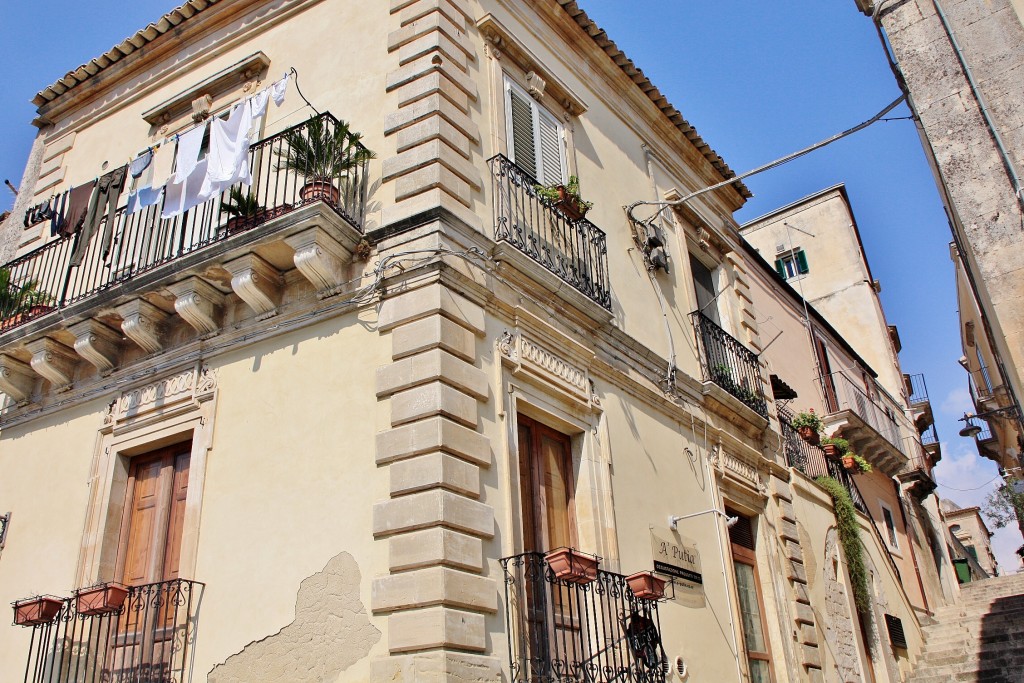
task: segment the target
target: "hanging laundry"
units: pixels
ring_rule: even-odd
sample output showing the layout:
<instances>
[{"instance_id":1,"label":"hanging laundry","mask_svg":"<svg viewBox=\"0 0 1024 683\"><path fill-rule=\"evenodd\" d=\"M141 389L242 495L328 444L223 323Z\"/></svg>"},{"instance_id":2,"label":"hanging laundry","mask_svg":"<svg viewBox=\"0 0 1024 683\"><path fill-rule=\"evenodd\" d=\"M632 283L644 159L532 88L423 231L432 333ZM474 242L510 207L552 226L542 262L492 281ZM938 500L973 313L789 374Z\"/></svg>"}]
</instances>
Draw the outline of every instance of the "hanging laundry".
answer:
<instances>
[{"instance_id":1,"label":"hanging laundry","mask_svg":"<svg viewBox=\"0 0 1024 683\"><path fill-rule=\"evenodd\" d=\"M154 187L145 187L129 193L126 210L129 215L133 214L143 209L159 203L162 199L164 195L164 187L152 188Z\"/></svg>"},{"instance_id":2,"label":"hanging laundry","mask_svg":"<svg viewBox=\"0 0 1024 683\"><path fill-rule=\"evenodd\" d=\"M251 111L252 119L257 119L261 117L265 114L270 97L270 88L261 91L255 95L250 100L252 113Z\"/></svg>"},{"instance_id":3,"label":"hanging laundry","mask_svg":"<svg viewBox=\"0 0 1024 683\"><path fill-rule=\"evenodd\" d=\"M288 83L290 76L287 72L281 79L271 85L269 89L270 94L274 101L276 106L280 107L284 101Z\"/></svg>"},{"instance_id":4,"label":"hanging laundry","mask_svg":"<svg viewBox=\"0 0 1024 683\"><path fill-rule=\"evenodd\" d=\"M70 265L75 266L80 265L93 235L105 215L106 219L100 243L100 252L105 258L109 251L118 200L124 186L128 171L128 166L123 166L106 174L100 178L90 199L87 215L84 220L76 247L71 257Z\"/></svg>"},{"instance_id":5,"label":"hanging laundry","mask_svg":"<svg viewBox=\"0 0 1024 683\"><path fill-rule=\"evenodd\" d=\"M152 172L151 187L163 187L171 177L174 159L174 146L169 141L164 143L155 151L153 160L150 166Z\"/></svg>"},{"instance_id":6,"label":"hanging laundry","mask_svg":"<svg viewBox=\"0 0 1024 683\"><path fill-rule=\"evenodd\" d=\"M178 137L176 160L176 169L174 179L176 183L183 183L192 173L197 165L208 122L202 124Z\"/></svg>"},{"instance_id":7,"label":"hanging laundry","mask_svg":"<svg viewBox=\"0 0 1024 683\"><path fill-rule=\"evenodd\" d=\"M174 217L181 214L210 199L210 195L204 195L203 189L207 176L207 158L198 162L193 171L183 182L170 181L164 189L164 205L161 217L165 219Z\"/></svg>"},{"instance_id":8,"label":"hanging laundry","mask_svg":"<svg viewBox=\"0 0 1024 683\"><path fill-rule=\"evenodd\" d=\"M61 234L67 236L74 234L80 229L88 211L90 200L96 185L95 180L88 183L75 187L70 190L63 215L57 216L60 220L58 229Z\"/></svg>"},{"instance_id":9,"label":"hanging laundry","mask_svg":"<svg viewBox=\"0 0 1024 683\"><path fill-rule=\"evenodd\" d=\"M149 148L131 162L129 169L130 174L133 179L138 179L151 165L154 154L152 148Z\"/></svg>"},{"instance_id":10,"label":"hanging laundry","mask_svg":"<svg viewBox=\"0 0 1024 683\"><path fill-rule=\"evenodd\" d=\"M52 205L52 209L50 223L50 233L51 237L55 237L59 235L61 231L61 224L63 221L64 213L70 192L66 191L54 198Z\"/></svg>"},{"instance_id":11,"label":"hanging laundry","mask_svg":"<svg viewBox=\"0 0 1024 683\"><path fill-rule=\"evenodd\" d=\"M237 183L251 184L251 176L249 168L249 130L252 124L252 111L250 101L245 101L235 106L227 120L216 118L211 125L210 148L207 158L207 179L202 192L210 197Z\"/></svg>"}]
</instances>

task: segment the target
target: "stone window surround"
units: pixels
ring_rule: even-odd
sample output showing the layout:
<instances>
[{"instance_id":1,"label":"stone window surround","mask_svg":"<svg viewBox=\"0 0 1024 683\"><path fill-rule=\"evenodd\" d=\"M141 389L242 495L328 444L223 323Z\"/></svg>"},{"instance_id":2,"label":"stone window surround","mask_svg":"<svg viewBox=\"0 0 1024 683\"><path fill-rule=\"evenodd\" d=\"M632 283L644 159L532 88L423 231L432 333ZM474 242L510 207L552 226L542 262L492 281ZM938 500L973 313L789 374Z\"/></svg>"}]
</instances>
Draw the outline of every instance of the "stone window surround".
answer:
<instances>
[{"instance_id":1,"label":"stone window surround","mask_svg":"<svg viewBox=\"0 0 1024 683\"><path fill-rule=\"evenodd\" d=\"M508 368L503 368L501 384L503 395L507 396L505 428L503 432L504 443L498 450L505 455L498 462L507 513L504 522L511 533L504 535L503 557L523 551L522 530L519 523L520 487L517 462L519 453L517 415L522 414L571 437L574 476L577 536L581 551L601 556L604 569L617 570L619 558L611 496L607 427L601 411L595 406L584 408L576 398L560 394L528 377L514 377Z\"/></svg>"},{"instance_id":2,"label":"stone window surround","mask_svg":"<svg viewBox=\"0 0 1024 683\"><path fill-rule=\"evenodd\" d=\"M89 481L91 489L74 589L114 579L122 517L131 458L162 447L191 440L189 483L186 499L179 566L180 575L185 578L194 578L197 562L199 527L208 452L211 448L217 400L215 384L202 395L195 391L189 401L168 401L165 406L154 400L152 411L119 424L113 415L118 403L134 391L142 391L192 372L193 383L198 383L203 369L199 365L183 372L173 373L141 387L127 390L117 397L98 432Z\"/></svg>"},{"instance_id":3,"label":"stone window surround","mask_svg":"<svg viewBox=\"0 0 1024 683\"><path fill-rule=\"evenodd\" d=\"M882 499L878 499L878 503L880 510L880 515L883 530L886 536L885 540L889 550L894 556L903 557L899 543L900 531L895 513L892 507ZM886 521L885 512L888 512L889 517L892 521L892 540L888 536L889 532L889 527ZM904 529L904 536L906 532Z\"/></svg>"}]
</instances>

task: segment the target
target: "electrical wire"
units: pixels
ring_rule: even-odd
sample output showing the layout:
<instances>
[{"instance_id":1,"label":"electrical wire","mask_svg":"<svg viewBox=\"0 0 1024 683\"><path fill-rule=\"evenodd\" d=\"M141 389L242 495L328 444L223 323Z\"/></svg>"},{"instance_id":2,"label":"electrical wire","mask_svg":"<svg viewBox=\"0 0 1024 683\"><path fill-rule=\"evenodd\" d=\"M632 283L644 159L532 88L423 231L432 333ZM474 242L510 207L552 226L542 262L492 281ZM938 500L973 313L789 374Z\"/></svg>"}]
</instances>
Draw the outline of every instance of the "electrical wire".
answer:
<instances>
[{"instance_id":1,"label":"electrical wire","mask_svg":"<svg viewBox=\"0 0 1024 683\"><path fill-rule=\"evenodd\" d=\"M960 492L971 492L976 491L982 489L986 487L997 480L1002 478L999 476L994 477L994 478L975 488L963 489L952 487L936 481L937 485L949 490Z\"/></svg>"},{"instance_id":2,"label":"electrical wire","mask_svg":"<svg viewBox=\"0 0 1024 683\"><path fill-rule=\"evenodd\" d=\"M801 157L866 128L878 121L895 108L907 98L903 93L871 118L855 126L812 145L787 155L749 171L691 193L681 199L661 201L638 201L631 204L627 207L627 214L630 220L640 223L648 223L658 218L664 210L670 207L682 205L698 196L735 183L749 177L777 167ZM634 213L639 206L656 206L661 208L646 220L638 219Z\"/></svg>"}]
</instances>

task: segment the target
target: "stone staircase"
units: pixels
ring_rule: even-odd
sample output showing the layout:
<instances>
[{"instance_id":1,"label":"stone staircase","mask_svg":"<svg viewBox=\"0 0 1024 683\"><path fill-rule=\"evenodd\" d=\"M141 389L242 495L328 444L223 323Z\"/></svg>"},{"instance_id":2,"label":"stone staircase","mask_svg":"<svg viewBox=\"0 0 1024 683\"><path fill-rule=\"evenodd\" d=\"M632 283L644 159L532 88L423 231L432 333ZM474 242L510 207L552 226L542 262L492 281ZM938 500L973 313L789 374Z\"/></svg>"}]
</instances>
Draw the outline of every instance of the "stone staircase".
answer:
<instances>
[{"instance_id":1,"label":"stone staircase","mask_svg":"<svg viewBox=\"0 0 1024 683\"><path fill-rule=\"evenodd\" d=\"M908 679L908 683L945 683L965 681L975 683L1024 683L1024 573L961 585L961 602L957 605L938 609L935 615L936 622L924 628L925 648L915 671Z\"/></svg>"}]
</instances>

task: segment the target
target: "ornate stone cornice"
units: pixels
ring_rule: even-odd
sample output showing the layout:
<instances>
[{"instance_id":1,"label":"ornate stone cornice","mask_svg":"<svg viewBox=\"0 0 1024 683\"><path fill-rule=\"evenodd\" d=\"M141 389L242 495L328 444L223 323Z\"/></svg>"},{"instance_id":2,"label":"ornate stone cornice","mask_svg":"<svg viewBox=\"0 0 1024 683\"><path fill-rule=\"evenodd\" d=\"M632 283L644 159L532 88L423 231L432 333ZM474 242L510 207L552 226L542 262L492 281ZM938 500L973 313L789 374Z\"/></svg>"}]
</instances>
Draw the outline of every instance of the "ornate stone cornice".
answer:
<instances>
[{"instance_id":1,"label":"ornate stone cornice","mask_svg":"<svg viewBox=\"0 0 1024 683\"><path fill-rule=\"evenodd\" d=\"M188 406L213 397L218 383L216 372L201 364L194 366L154 382L122 392L109 406L103 422L107 425L117 426L140 419L157 412L164 413L175 410L183 405Z\"/></svg>"}]
</instances>

